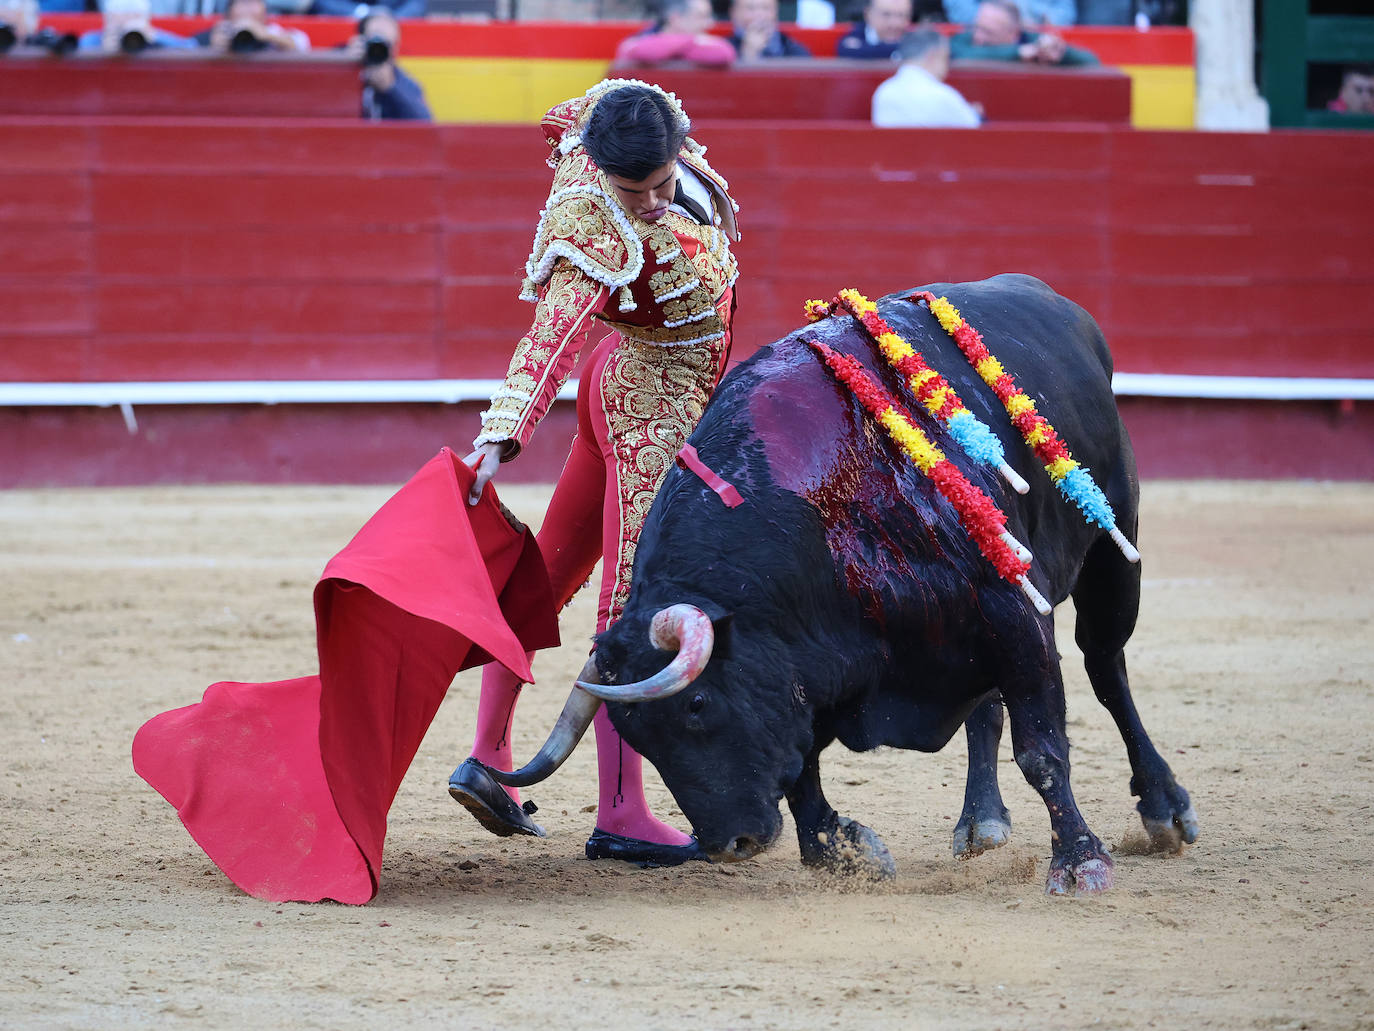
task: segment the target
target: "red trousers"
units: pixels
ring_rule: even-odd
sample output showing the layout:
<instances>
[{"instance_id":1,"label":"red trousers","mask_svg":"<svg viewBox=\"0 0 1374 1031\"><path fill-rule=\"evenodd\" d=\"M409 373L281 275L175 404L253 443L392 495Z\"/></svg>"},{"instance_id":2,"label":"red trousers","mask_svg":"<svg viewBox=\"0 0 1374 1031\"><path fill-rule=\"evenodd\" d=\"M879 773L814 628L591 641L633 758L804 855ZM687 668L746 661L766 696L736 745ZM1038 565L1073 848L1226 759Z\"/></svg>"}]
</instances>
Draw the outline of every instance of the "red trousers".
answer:
<instances>
[{"instance_id":1,"label":"red trousers","mask_svg":"<svg viewBox=\"0 0 1374 1031\"><path fill-rule=\"evenodd\" d=\"M556 605L561 608L590 576L598 559L604 559L597 623L598 634L616 620L628 595L635 549L650 504L719 381L729 357L733 294L728 289L717 305L726 328L724 340L676 347L651 347L624 341L613 331L600 341L584 366L577 399L578 431L537 537L548 571Z\"/></svg>"}]
</instances>

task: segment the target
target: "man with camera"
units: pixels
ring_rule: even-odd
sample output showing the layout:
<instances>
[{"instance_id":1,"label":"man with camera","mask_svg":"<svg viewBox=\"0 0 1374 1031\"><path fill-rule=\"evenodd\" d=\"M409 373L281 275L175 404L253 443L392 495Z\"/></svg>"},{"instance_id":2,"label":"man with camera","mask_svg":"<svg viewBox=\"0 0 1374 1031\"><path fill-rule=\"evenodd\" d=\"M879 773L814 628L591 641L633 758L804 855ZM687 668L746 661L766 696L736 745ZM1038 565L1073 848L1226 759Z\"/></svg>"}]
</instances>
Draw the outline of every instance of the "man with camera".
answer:
<instances>
[{"instance_id":1,"label":"man with camera","mask_svg":"<svg viewBox=\"0 0 1374 1031\"><path fill-rule=\"evenodd\" d=\"M194 37L197 43L219 53L248 53L267 50L283 52L301 52L310 50L309 36L297 29L289 29L268 20L265 0L228 0L223 19L207 30Z\"/></svg>"},{"instance_id":2,"label":"man with camera","mask_svg":"<svg viewBox=\"0 0 1374 1031\"><path fill-rule=\"evenodd\" d=\"M106 54L135 54L147 49L175 49L196 47L195 41L160 29L150 24L150 0L103 0L101 5L103 18L102 28L86 32L79 37L78 49L84 51L98 50Z\"/></svg>"},{"instance_id":3,"label":"man with camera","mask_svg":"<svg viewBox=\"0 0 1374 1031\"><path fill-rule=\"evenodd\" d=\"M49 27L39 29L40 4L36 0L0 0L0 55L16 47L42 48L56 55L64 55L75 49L77 42L75 35L56 31Z\"/></svg>"},{"instance_id":4,"label":"man with camera","mask_svg":"<svg viewBox=\"0 0 1374 1031\"><path fill-rule=\"evenodd\" d=\"M399 53L400 35L399 23L388 8L379 7L372 9L359 20L357 33L345 47L347 54L362 62L362 116L374 120L432 120L421 86L395 63Z\"/></svg>"}]
</instances>

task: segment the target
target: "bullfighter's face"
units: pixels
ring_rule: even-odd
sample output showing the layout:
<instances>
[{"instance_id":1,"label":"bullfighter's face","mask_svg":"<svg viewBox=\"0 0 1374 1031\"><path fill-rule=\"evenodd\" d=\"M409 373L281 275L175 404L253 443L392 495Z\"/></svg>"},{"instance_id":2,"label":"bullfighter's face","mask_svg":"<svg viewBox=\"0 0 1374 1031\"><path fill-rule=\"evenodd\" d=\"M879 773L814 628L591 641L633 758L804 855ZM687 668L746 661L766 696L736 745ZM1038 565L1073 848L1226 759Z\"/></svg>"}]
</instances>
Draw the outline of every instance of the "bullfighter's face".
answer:
<instances>
[{"instance_id":1,"label":"bullfighter's face","mask_svg":"<svg viewBox=\"0 0 1374 1031\"><path fill-rule=\"evenodd\" d=\"M642 180L630 180L620 176L607 175L623 206L634 215L648 222L656 221L665 215L675 195L677 182L677 169L675 160L657 169Z\"/></svg>"}]
</instances>

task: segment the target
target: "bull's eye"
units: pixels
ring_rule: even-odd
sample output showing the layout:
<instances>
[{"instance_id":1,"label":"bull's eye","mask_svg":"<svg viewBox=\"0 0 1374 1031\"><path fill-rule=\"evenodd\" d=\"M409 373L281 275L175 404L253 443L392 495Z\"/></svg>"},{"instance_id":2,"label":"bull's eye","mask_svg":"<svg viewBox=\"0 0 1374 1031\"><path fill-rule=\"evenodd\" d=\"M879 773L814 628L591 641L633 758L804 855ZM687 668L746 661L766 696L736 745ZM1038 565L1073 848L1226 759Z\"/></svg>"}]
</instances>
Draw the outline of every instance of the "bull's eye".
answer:
<instances>
[{"instance_id":1,"label":"bull's eye","mask_svg":"<svg viewBox=\"0 0 1374 1031\"><path fill-rule=\"evenodd\" d=\"M698 693L691 698L689 705L689 712L694 715L699 713L704 707L706 700L704 694Z\"/></svg>"}]
</instances>

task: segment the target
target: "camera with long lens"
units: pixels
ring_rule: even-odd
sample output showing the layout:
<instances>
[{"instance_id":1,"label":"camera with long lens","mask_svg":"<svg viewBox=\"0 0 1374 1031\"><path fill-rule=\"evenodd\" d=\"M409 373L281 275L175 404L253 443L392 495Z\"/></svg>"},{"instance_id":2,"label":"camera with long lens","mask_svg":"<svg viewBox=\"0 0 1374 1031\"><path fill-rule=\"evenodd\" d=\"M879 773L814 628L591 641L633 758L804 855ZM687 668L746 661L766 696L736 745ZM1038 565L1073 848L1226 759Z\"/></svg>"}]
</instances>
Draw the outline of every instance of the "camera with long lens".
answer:
<instances>
[{"instance_id":1,"label":"camera with long lens","mask_svg":"<svg viewBox=\"0 0 1374 1031\"><path fill-rule=\"evenodd\" d=\"M58 56L64 56L69 54L77 48L77 36L71 33L60 33L50 27L44 27L24 42L30 45L41 47Z\"/></svg>"},{"instance_id":2,"label":"camera with long lens","mask_svg":"<svg viewBox=\"0 0 1374 1031\"><path fill-rule=\"evenodd\" d=\"M258 38L250 29L240 29L232 37L229 46L230 52L240 54L258 52L268 48L268 43Z\"/></svg>"},{"instance_id":3,"label":"camera with long lens","mask_svg":"<svg viewBox=\"0 0 1374 1031\"><path fill-rule=\"evenodd\" d=\"M369 67L383 65L391 60L391 47L388 41L380 37L372 36L365 39L362 61L364 65Z\"/></svg>"},{"instance_id":4,"label":"camera with long lens","mask_svg":"<svg viewBox=\"0 0 1374 1031\"><path fill-rule=\"evenodd\" d=\"M18 41L17 33L12 25L0 21L0 54L6 53L15 46Z\"/></svg>"},{"instance_id":5,"label":"camera with long lens","mask_svg":"<svg viewBox=\"0 0 1374 1031\"><path fill-rule=\"evenodd\" d=\"M148 37L139 29L131 29L123 33L120 40L120 51L126 54L137 54L148 48L150 44Z\"/></svg>"}]
</instances>

